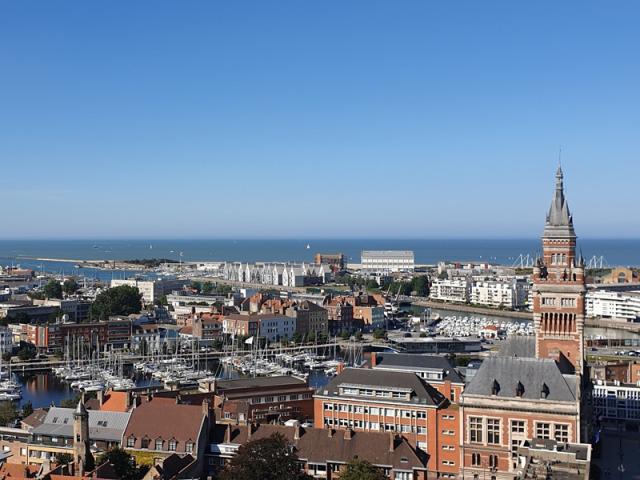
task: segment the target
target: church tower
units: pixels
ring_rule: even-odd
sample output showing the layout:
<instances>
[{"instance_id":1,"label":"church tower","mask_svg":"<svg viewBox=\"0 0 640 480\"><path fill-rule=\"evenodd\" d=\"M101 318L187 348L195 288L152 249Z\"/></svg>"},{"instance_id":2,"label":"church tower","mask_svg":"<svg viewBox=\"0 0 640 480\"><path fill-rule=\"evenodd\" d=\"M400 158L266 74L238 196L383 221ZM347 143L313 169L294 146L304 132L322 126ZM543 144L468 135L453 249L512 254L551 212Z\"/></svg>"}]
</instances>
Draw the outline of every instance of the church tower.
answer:
<instances>
[{"instance_id":1,"label":"church tower","mask_svg":"<svg viewBox=\"0 0 640 480\"><path fill-rule=\"evenodd\" d=\"M90 449L89 434L89 414L85 407L82 398L78 404L73 414L73 428L74 436L73 449L74 461L81 475L85 473L85 469L92 460Z\"/></svg>"},{"instance_id":2,"label":"church tower","mask_svg":"<svg viewBox=\"0 0 640 480\"><path fill-rule=\"evenodd\" d=\"M542 241L543 253L533 270L533 304L535 335L535 350L537 358L553 358L562 367L566 367L577 374L582 374L584 361L584 342L585 298L586 290L584 260L576 256L576 237L573 225L573 220L564 194L563 173L559 166L556 175L556 184L555 193L547 216Z\"/></svg>"}]
</instances>

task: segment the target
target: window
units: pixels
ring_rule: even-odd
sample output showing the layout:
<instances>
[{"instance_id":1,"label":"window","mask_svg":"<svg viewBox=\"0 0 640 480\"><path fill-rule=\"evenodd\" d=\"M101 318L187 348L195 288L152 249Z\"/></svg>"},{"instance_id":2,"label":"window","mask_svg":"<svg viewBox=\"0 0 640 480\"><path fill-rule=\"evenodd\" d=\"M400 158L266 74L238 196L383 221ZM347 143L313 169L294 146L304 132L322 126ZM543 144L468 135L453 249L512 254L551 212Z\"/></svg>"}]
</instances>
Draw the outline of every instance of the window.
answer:
<instances>
[{"instance_id":1,"label":"window","mask_svg":"<svg viewBox=\"0 0 640 480\"><path fill-rule=\"evenodd\" d=\"M131 436L127 438L127 447L134 447L135 445L135 437Z\"/></svg>"},{"instance_id":2,"label":"window","mask_svg":"<svg viewBox=\"0 0 640 480\"><path fill-rule=\"evenodd\" d=\"M514 433L520 433L524 434L525 432L525 422L521 420L512 420L511 423L511 432Z\"/></svg>"},{"instance_id":3,"label":"window","mask_svg":"<svg viewBox=\"0 0 640 480\"><path fill-rule=\"evenodd\" d=\"M500 444L500 425L501 423L499 419L492 419L490 417L487 421L487 442L490 444Z\"/></svg>"},{"instance_id":4,"label":"window","mask_svg":"<svg viewBox=\"0 0 640 480\"><path fill-rule=\"evenodd\" d=\"M550 437L550 423L538 422L536 424L536 437L542 439L549 439Z\"/></svg>"},{"instance_id":5,"label":"window","mask_svg":"<svg viewBox=\"0 0 640 480\"><path fill-rule=\"evenodd\" d=\"M569 442L569 425L565 424L554 424L554 439L559 442Z\"/></svg>"},{"instance_id":6,"label":"window","mask_svg":"<svg viewBox=\"0 0 640 480\"><path fill-rule=\"evenodd\" d=\"M469 417L469 424L470 442L475 443L483 443L483 422L481 417Z\"/></svg>"},{"instance_id":7,"label":"window","mask_svg":"<svg viewBox=\"0 0 640 480\"><path fill-rule=\"evenodd\" d=\"M394 480L412 480L413 477L413 473L409 472L395 472Z\"/></svg>"},{"instance_id":8,"label":"window","mask_svg":"<svg viewBox=\"0 0 640 480\"><path fill-rule=\"evenodd\" d=\"M141 441L141 448L147 449L148 447L149 449L149 439L147 438L143 438Z\"/></svg>"},{"instance_id":9,"label":"window","mask_svg":"<svg viewBox=\"0 0 640 480\"><path fill-rule=\"evenodd\" d=\"M479 453L472 453L471 460L472 467L473 466L480 466L481 464L481 458Z\"/></svg>"},{"instance_id":10,"label":"window","mask_svg":"<svg viewBox=\"0 0 640 480\"><path fill-rule=\"evenodd\" d=\"M159 439L155 441L155 450L162 450L163 448L163 440Z\"/></svg>"},{"instance_id":11,"label":"window","mask_svg":"<svg viewBox=\"0 0 640 480\"><path fill-rule=\"evenodd\" d=\"M489 467L492 468L498 468L498 459L497 455L490 455L489 458Z\"/></svg>"},{"instance_id":12,"label":"window","mask_svg":"<svg viewBox=\"0 0 640 480\"><path fill-rule=\"evenodd\" d=\"M173 439L169 441L169 451L176 451L177 443L178 442L174 439Z\"/></svg>"}]
</instances>

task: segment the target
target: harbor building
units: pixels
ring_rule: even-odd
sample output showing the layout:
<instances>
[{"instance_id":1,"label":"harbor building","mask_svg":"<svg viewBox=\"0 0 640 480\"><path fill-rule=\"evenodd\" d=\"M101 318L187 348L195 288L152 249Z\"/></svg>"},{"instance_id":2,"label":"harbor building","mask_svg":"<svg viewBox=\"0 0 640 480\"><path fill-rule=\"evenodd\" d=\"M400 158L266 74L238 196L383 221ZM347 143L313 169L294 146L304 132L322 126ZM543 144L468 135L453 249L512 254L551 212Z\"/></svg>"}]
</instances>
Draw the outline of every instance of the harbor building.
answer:
<instances>
[{"instance_id":1,"label":"harbor building","mask_svg":"<svg viewBox=\"0 0 640 480\"><path fill-rule=\"evenodd\" d=\"M529 298L530 285L528 279L524 277L510 277L512 278L494 279L487 279L480 281L474 281L471 290L470 303L498 308L517 309L525 307Z\"/></svg>"},{"instance_id":2,"label":"harbor building","mask_svg":"<svg viewBox=\"0 0 640 480\"><path fill-rule=\"evenodd\" d=\"M522 456L519 449L533 441L555 442L559 445L578 444L588 437L584 428L590 418L582 392L587 385L584 381L584 353L585 281L583 260L576 257L576 237L573 226L573 220L564 194L563 171L558 167L555 191L542 236L543 253L533 270L533 304L535 339L514 339L518 342L506 342L500 354L485 359L466 386L461 399L462 424L465 428L462 437L462 475L471 479L489 476L493 479L510 480L522 469Z\"/></svg>"},{"instance_id":3,"label":"harbor building","mask_svg":"<svg viewBox=\"0 0 640 480\"><path fill-rule=\"evenodd\" d=\"M381 251L377 250L366 250L361 252L361 266L362 270L369 273L384 274L403 272L411 273L415 270L414 251L390 250Z\"/></svg>"}]
</instances>

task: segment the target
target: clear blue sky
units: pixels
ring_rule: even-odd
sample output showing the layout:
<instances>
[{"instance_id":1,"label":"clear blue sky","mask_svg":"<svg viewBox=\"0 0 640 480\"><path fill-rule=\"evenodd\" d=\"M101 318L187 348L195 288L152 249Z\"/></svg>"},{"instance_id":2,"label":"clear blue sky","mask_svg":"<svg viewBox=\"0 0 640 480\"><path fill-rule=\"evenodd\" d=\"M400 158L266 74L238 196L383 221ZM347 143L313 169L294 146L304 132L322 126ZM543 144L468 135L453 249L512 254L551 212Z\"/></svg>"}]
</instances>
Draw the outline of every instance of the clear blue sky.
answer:
<instances>
[{"instance_id":1,"label":"clear blue sky","mask_svg":"<svg viewBox=\"0 0 640 480\"><path fill-rule=\"evenodd\" d=\"M562 146L567 192L579 235L595 237L640 237L638 208L640 157L640 2L542 1L537 2L333 1L33 1L1 1L0 7L0 237L323 237L376 236L405 237L528 237L540 234L552 193L558 150Z\"/></svg>"}]
</instances>

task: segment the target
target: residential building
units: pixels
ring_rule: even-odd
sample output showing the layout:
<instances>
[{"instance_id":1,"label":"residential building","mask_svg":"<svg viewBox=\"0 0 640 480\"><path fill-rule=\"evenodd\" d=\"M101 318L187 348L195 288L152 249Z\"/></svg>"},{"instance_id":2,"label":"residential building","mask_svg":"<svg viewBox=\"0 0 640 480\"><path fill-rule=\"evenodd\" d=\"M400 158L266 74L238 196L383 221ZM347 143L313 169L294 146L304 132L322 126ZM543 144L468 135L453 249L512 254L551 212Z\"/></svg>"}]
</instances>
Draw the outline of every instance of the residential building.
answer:
<instances>
[{"instance_id":1,"label":"residential building","mask_svg":"<svg viewBox=\"0 0 640 480\"><path fill-rule=\"evenodd\" d=\"M71 408L51 407L42 422L31 430L31 439L27 447L27 462L33 464L39 464L52 459L61 454L71 454L76 461L79 454L85 459L85 447L89 445L94 456L115 446L120 446L121 440L131 414L127 412L118 412L91 410L86 410L81 400L76 409Z\"/></svg>"},{"instance_id":2,"label":"residential building","mask_svg":"<svg viewBox=\"0 0 640 480\"><path fill-rule=\"evenodd\" d=\"M458 277L460 278L447 279L433 279L429 295L432 300L437 300L449 302L463 303L467 303L470 301L472 285L471 279L468 277Z\"/></svg>"},{"instance_id":3,"label":"residential building","mask_svg":"<svg viewBox=\"0 0 640 480\"><path fill-rule=\"evenodd\" d=\"M192 328L192 332L193 338L202 343L206 344L211 343L222 338L223 326L223 315L207 314L201 314L194 317Z\"/></svg>"},{"instance_id":4,"label":"residential building","mask_svg":"<svg viewBox=\"0 0 640 480\"><path fill-rule=\"evenodd\" d=\"M34 299L32 304L50 307L57 307L61 312L67 316L68 321L80 323L89 320L89 314L92 302L76 298L58 299L52 298L42 300Z\"/></svg>"},{"instance_id":5,"label":"residential building","mask_svg":"<svg viewBox=\"0 0 640 480\"><path fill-rule=\"evenodd\" d=\"M11 330L7 327L0 327L0 355L7 353L11 353L13 349L13 334Z\"/></svg>"},{"instance_id":6,"label":"residential building","mask_svg":"<svg viewBox=\"0 0 640 480\"><path fill-rule=\"evenodd\" d=\"M498 308L517 309L526 307L529 294L530 286L528 279L524 277L513 277L493 280L474 281L471 290L470 303Z\"/></svg>"},{"instance_id":7,"label":"residential building","mask_svg":"<svg viewBox=\"0 0 640 480\"><path fill-rule=\"evenodd\" d=\"M141 398L141 403L132 410L129 421L122 435L122 447L134 456L137 462L148 465L161 463L162 460L174 454L181 456L191 455L199 460L203 459L214 418L208 401L204 401L201 405L182 404L172 397L165 398L159 397Z\"/></svg>"},{"instance_id":8,"label":"residential building","mask_svg":"<svg viewBox=\"0 0 640 480\"><path fill-rule=\"evenodd\" d=\"M292 306L286 308L285 315L296 318L296 333L302 335L306 335L310 334L327 336L329 332L328 323L328 313L326 309L310 301L303 301L299 303L294 302Z\"/></svg>"},{"instance_id":9,"label":"residential building","mask_svg":"<svg viewBox=\"0 0 640 480\"><path fill-rule=\"evenodd\" d=\"M617 267L613 268L609 274L603 278L603 283L610 284L625 284L636 283L640 282L640 276L637 270L632 269L627 267Z\"/></svg>"},{"instance_id":10,"label":"residential building","mask_svg":"<svg viewBox=\"0 0 640 480\"><path fill-rule=\"evenodd\" d=\"M322 307L327 310L329 331L331 335L335 335L343 331L353 331L355 328L353 316L353 306L347 302L344 298L336 297L326 297Z\"/></svg>"},{"instance_id":11,"label":"residential building","mask_svg":"<svg viewBox=\"0 0 640 480\"><path fill-rule=\"evenodd\" d=\"M302 421L313 418L314 408L313 397L314 389L310 387L307 380L293 376L277 376L273 377L262 377L207 381L201 382L200 391L213 394L213 407L218 421L236 423L271 423L275 422L282 423L291 419L297 419ZM203 399L208 397L198 394L195 398ZM184 401L190 401L191 396L183 396Z\"/></svg>"},{"instance_id":12,"label":"residential building","mask_svg":"<svg viewBox=\"0 0 640 480\"><path fill-rule=\"evenodd\" d=\"M640 322L640 290L636 291L628 291L622 292L597 289L590 291L586 294L586 316L592 318L597 317L619 321L632 322Z\"/></svg>"},{"instance_id":13,"label":"residential building","mask_svg":"<svg viewBox=\"0 0 640 480\"><path fill-rule=\"evenodd\" d=\"M102 322L78 323L28 324L24 326L27 342L31 343L39 349L46 351L62 351L68 342L81 340L85 345L101 349L107 346L114 349L126 348L130 345L132 333L132 321L127 319L121 319Z\"/></svg>"},{"instance_id":14,"label":"residential building","mask_svg":"<svg viewBox=\"0 0 640 480\"><path fill-rule=\"evenodd\" d=\"M413 272L415 268L414 251L388 250L381 251L373 250L366 250L361 252L361 267L364 271L380 273L386 274L400 272Z\"/></svg>"},{"instance_id":15,"label":"residential building","mask_svg":"<svg viewBox=\"0 0 640 480\"><path fill-rule=\"evenodd\" d=\"M281 434L294 450L300 461L302 469L314 478L325 479L337 479L348 463L354 458L367 461L381 470L387 478L395 480L425 480L427 476L426 467L420 453L404 439L392 433L355 431L351 429L331 429L305 428L298 425L292 426L285 426L261 424L257 425L217 425L210 447L208 464L214 466L208 473L213 475L233 458L239 447L250 441L267 438L275 434Z\"/></svg>"}]
</instances>

